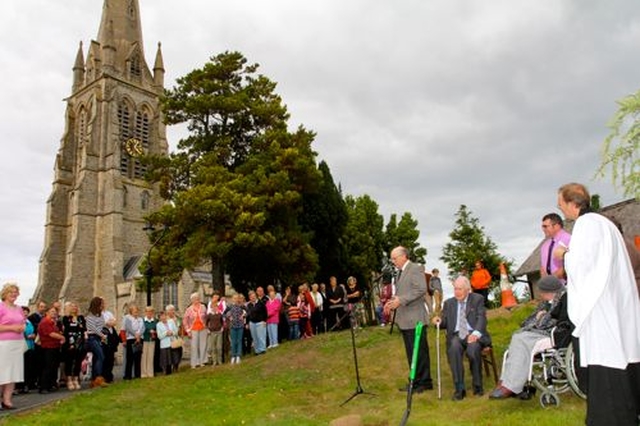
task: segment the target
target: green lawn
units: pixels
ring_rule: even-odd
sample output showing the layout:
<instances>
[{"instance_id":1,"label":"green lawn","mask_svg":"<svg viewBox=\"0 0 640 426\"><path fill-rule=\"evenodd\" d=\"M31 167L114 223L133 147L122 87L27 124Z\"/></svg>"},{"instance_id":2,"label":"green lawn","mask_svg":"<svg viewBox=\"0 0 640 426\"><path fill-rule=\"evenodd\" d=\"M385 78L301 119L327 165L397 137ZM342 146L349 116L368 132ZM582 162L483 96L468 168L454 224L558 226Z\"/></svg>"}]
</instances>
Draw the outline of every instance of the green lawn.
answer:
<instances>
[{"instance_id":1,"label":"green lawn","mask_svg":"<svg viewBox=\"0 0 640 426\"><path fill-rule=\"evenodd\" d=\"M350 335L348 331L317 336L312 339L283 344L262 356L246 356L241 364L182 371L172 376L118 383L107 388L81 393L31 413L8 417L0 421L1 425L39 425L46 424L79 425L141 424L148 425L327 425L332 420L348 414L359 414L366 425L399 425L406 405L406 394L398 391L398 387L406 383L408 368L400 335L396 332L391 336L388 329L372 326L356 332L356 342L362 388L366 393L358 395L345 405L340 406L357 389ZM453 389L444 351L444 334L441 339L442 379L442 399L438 400L436 390L414 396L409 425L525 425L564 426L584 424L585 402L569 392L561 395L560 407L542 409L537 398L527 401L513 400L497 401L471 396L459 403L450 400ZM490 312L489 328L493 336L496 356L500 359L509 341L511 333L532 308L528 305L512 313L500 309ZM435 330L431 326L428 331L432 362L432 372L435 382ZM486 394L494 387L493 378L485 378Z\"/></svg>"}]
</instances>

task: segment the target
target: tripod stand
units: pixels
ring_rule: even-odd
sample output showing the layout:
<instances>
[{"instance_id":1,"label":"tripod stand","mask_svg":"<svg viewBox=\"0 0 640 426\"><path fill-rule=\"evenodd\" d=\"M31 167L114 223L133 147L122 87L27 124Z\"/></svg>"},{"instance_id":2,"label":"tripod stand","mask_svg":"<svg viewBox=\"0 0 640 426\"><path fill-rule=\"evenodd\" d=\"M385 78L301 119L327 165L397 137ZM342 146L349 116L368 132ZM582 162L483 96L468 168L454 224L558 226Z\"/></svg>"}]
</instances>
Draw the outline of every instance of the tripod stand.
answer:
<instances>
[{"instance_id":1,"label":"tripod stand","mask_svg":"<svg viewBox=\"0 0 640 426\"><path fill-rule=\"evenodd\" d=\"M343 318L348 315L350 318L350 330L354 362L356 378L356 388L353 394L340 405L342 407L358 395L363 394L376 395L369 392L365 392L361 385L360 380L359 370L358 363L357 354L355 342L355 334L353 325L355 322L353 316L353 305L348 305L347 312Z\"/></svg>"}]
</instances>

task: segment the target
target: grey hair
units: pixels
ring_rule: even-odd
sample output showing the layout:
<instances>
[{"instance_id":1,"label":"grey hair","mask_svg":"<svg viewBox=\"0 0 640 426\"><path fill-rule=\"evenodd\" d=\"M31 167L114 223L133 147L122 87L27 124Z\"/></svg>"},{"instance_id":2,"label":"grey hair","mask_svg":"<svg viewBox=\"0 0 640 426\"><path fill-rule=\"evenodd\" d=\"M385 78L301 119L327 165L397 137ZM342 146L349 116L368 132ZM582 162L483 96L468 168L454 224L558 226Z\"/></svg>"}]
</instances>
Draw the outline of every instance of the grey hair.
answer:
<instances>
[{"instance_id":1,"label":"grey hair","mask_svg":"<svg viewBox=\"0 0 640 426\"><path fill-rule=\"evenodd\" d=\"M469 280L466 276L462 275L459 275L454 281L454 286L456 282L461 282L466 290L471 290L471 285Z\"/></svg>"}]
</instances>

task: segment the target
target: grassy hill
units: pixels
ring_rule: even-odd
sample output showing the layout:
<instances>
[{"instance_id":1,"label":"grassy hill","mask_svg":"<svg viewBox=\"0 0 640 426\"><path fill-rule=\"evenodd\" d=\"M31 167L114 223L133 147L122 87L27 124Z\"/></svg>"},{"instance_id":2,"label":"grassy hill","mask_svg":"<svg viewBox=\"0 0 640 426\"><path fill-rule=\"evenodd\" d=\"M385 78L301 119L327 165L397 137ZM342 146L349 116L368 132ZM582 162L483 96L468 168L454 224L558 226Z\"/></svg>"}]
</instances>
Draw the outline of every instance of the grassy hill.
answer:
<instances>
[{"instance_id":1,"label":"grassy hill","mask_svg":"<svg viewBox=\"0 0 640 426\"><path fill-rule=\"evenodd\" d=\"M140 424L149 425L328 425L333 419L350 414L358 414L366 425L399 425L406 405L406 395L397 389L405 384L408 370L401 337L396 330L391 336L388 328L372 326L355 332L361 384L365 392L341 406L357 389L350 332L346 331L317 336L312 339L283 344L262 356L246 356L241 364L182 371L178 374L128 382L119 382L107 388L80 393L34 412L5 418L0 425L37 425L46 424L79 425ZM442 335L441 341L442 400L437 399L437 389L414 396L411 414L408 424L413 425L572 425L584 424L585 402L569 392L561 395L560 407L543 409L536 398L529 401L513 399L502 401L489 400L487 394L495 385L492 378L485 378L485 397L469 396L462 402L451 401L452 385ZM512 332L531 309L529 305L510 312L500 309L489 312L489 329L493 336L496 355L500 360ZM428 333L434 381L436 377L435 328L429 327ZM470 373L466 381L470 388Z\"/></svg>"}]
</instances>

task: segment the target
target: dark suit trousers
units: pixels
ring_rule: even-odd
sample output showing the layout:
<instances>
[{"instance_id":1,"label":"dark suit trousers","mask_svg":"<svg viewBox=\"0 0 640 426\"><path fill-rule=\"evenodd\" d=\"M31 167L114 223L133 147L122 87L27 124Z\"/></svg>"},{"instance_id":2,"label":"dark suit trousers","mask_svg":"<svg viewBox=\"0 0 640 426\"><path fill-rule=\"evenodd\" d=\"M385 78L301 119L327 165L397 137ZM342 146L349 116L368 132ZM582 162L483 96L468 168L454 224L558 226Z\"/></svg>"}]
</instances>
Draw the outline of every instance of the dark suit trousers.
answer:
<instances>
[{"instance_id":1,"label":"dark suit trousers","mask_svg":"<svg viewBox=\"0 0 640 426\"><path fill-rule=\"evenodd\" d=\"M453 378L454 384L456 390L461 390L465 389L464 372L464 354L468 357L470 361L472 376L472 382L474 389L482 389L481 351L482 347L479 340L470 344L465 340L461 340L456 333L450 340L447 350L447 354Z\"/></svg>"},{"instance_id":2,"label":"dark suit trousers","mask_svg":"<svg viewBox=\"0 0 640 426\"><path fill-rule=\"evenodd\" d=\"M416 376L414 382L414 386L425 386L432 387L433 385L430 370L430 363L429 350L426 338L426 325L422 331L422 335L420 339L416 372ZM413 350L415 335L415 329L409 329L407 330L401 330L406 352L407 359L410 367L413 354Z\"/></svg>"}]
</instances>

